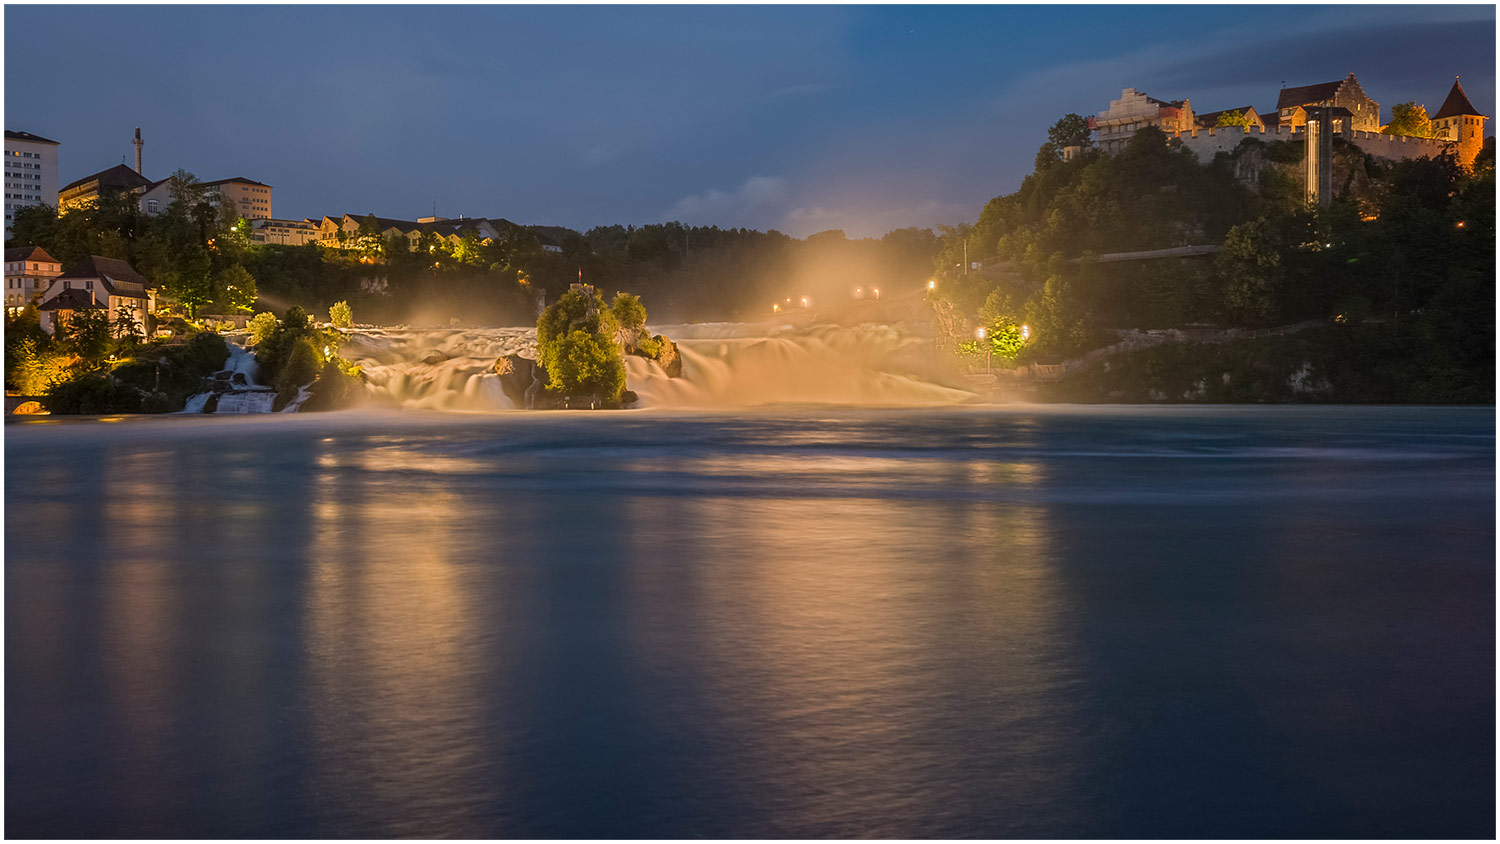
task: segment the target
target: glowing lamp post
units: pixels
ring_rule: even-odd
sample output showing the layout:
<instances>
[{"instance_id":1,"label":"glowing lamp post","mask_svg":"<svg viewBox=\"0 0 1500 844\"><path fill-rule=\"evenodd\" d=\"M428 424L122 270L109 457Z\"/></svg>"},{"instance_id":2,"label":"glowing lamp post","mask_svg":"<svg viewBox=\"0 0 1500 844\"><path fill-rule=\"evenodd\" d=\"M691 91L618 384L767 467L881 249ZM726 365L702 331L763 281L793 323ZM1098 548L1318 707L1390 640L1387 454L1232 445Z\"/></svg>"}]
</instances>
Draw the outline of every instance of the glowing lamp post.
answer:
<instances>
[{"instance_id":1,"label":"glowing lamp post","mask_svg":"<svg viewBox=\"0 0 1500 844\"><path fill-rule=\"evenodd\" d=\"M1024 341L1028 341L1030 336L1030 332L1029 325L1024 325L1024 323L1021 327L1021 336Z\"/></svg>"},{"instance_id":2,"label":"glowing lamp post","mask_svg":"<svg viewBox=\"0 0 1500 844\"><path fill-rule=\"evenodd\" d=\"M874 288L873 291L874 298L878 300L880 297L880 291L878 288Z\"/></svg>"},{"instance_id":3,"label":"glowing lamp post","mask_svg":"<svg viewBox=\"0 0 1500 844\"><path fill-rule=\"evenodd\" d=\"M986 375L992 375L991 364L992 344L985 344L986 330L984 327L979 327L976 331L976 337L979 342L985 346L986 358Z\"/></svg>"},{"instance_id":4,"label":"glowing lamp post","mask_svg":"<svg viewBox=\"0 0 1500 844\"><path fill-rule=\"evenodd\" d=\"M809 305L809 299L806 295L801 298L801 305L805 310Z\"/></svg>"},{"instance_id":5,"label":"glowing lamp post","mask_svg":"<svg viewBox=\"0 0 1500 844\"><path fill-rule=\"evenodd\" d=\"M930 291L934 291L937 283L935 279L932 279L927 282L927 289Z\"/></svg>"},{"instance_id":6,"label":"glowing lamp post","mask_svg":"<svg viewBox=\"0 0 1500 844\"><path fill-rule=\"evenodd\" d=\"M773 313L778 312L779 312L780 308L780 304L778 303L773 303Z\"/></svg>"}]
</instances>

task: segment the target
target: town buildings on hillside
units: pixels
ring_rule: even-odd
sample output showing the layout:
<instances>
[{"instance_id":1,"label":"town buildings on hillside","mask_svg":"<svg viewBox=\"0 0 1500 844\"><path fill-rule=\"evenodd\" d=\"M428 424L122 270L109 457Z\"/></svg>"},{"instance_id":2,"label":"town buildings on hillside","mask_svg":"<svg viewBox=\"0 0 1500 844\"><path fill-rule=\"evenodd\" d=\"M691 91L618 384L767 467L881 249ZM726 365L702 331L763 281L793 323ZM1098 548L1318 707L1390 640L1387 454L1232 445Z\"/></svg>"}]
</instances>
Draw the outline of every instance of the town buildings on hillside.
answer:
<instances>
[{"instance_id":1,"label":"town buildings on hillside","mask_svg":"<svg viewBox=\"0 0 1500 844\"><path fill-rule=\"evenodd\" d=\"M141 212L153 216L162 213L171 201L170 179L151 180L144 175L142 149L144 144L138 127L132 142L135 147L135 164L133 168L122 163L71 182L57 192L57 207L60 215L94 203L103 195L113 193L133 193L137 195ZM251 221L272 218L272 186L252 179L237 177L199 183L206 196L232 201L238 215Z\"/></svg>"},{"instance_id":2,"label":"town buildings on hillside","mask_svg":"<svg viewBox=\"0 0 1500 844\"><path fill-rule=\"evenodd\" d=\"M472 233L481 240L497 239L504 233L517 229L528 231L537 238L544 250L561 253L562 248L555 238L535 227L522 226L502 218L447 218L432 216L411 221L367 215L346 214L339 217L324 216L320 224L318 242L321 246L338 249L352 248L360 237L361 228L365 220L373 220L382 240L397 237L405 238L413 250L425 233L455 247L466 234Z\"/></svg>"},{"instance_id":3,"label":"town buildings on hillside","mask_svg":"<svg viewBox=\"0 0 1500 844\"><path fill-rule=\"evenodd\" d=\"M252 222L271 218L271 206L272 186L252 179L239 177L199 183L206 197L226 199L233 202L238 215ZM142 213L154 216L163 212L171 201L170 179L163 179L140 191L140 206Z\"/></svg>"},{"instance_id":4,"label":"town buildings on hillside","mask_svg":"<svg viewBox=\"0 0 1500 844\"><path fill-rule=\"evenodd\" d=\"M50 204L58 189L58 160L59 142L26 132L6 130L4 146L5 158L5 234L8 239L15 211L44 203Z\"/></svg>"}]
</instances>

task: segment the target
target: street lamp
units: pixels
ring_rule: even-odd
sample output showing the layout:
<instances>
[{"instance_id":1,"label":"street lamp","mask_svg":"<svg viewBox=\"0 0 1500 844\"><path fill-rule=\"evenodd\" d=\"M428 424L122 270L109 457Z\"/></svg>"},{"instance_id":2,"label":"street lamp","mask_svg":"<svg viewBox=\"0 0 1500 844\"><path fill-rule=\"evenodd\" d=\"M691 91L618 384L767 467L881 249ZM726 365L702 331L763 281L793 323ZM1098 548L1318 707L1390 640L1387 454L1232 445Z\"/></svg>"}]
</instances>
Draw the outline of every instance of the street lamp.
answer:
<instances>
[{"instance_id":1,"label":"street lamp","mask_svg":"<svg viewBox=\"0 0 1500 844\"><path fill-rule=\"evenodd\" d=\"M808 307L809 303L809 299L806 295L801 298L801 304L804 309Z\"/></svg>"},{"instance_id":2,"label":"street lamp","mask_svg":"<svg viewBox=\"0 0 1500 844\"><path fill-rule=\"evenodd\" d=\"M976 331L976 339L985 346L986 356L986 375L992 375L991 362L992 344L984 343L986 336L986 329L980 326Z\"/></svg>"},{"instance_id":3,"label":"street lamp","mask_svg":"<svg viewBox=\"0 0 1500 844\"><path fill-rule=\"evenodd\" d=\"M880 297L880 292L878 288L873 289L874 298L878 300Z\"/></svg>"},{"instance_id":4,"label":"street lamp","mask_svg":"<svg viewBox=\"0 0 1500 844\"><path fill-rule=\"evenodd\" d=\"M930 279L927 283L927 290L931 291L935 290L937 284L936 279Z\"/></svg>"},{"instance_id":5,"label":"street lamp","mask_svg":"<svg viewBox=\"0 0 1500 844\"><path fill-rule=\"evenodd\" d=\"M1021 334L1023 341L1029 340L1030 332L1029 325L1024 325L1024 323L1021 327Z\"/></svg>"},{"instance_id":6,"label":"street lamp","mask_svg":"<svg viewBox=\"0 0 1500 844\"><path fill-rule=\"evenodd\" d=\"M778 303L773 303L773 313L775 312L779 312L780 308L780 304Z\"/></svg>"}]
</instances>

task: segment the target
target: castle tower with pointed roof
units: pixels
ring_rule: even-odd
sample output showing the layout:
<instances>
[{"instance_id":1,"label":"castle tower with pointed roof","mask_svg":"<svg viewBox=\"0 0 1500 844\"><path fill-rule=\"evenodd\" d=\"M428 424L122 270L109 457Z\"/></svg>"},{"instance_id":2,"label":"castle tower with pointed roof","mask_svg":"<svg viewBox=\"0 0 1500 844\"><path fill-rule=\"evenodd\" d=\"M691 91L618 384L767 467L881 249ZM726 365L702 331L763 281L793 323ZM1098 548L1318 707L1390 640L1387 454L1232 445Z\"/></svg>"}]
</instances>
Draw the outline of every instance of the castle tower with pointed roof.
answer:
<instances>
[{"instance_id":1,"label":"castle tower with pointed roof","mask_svg":"<svg viewBox=\"0 0 1500 844\"><path fill-rule=\"evenodd\" d=\"M1432 116L1431 121L1438 135L1455 143L1458 160L1465 168L1469 168L1483 146L1485 116L1474 107L1465 94L1456 76L1455 82L1439 110Z\"/></svg>"}]
</instances>

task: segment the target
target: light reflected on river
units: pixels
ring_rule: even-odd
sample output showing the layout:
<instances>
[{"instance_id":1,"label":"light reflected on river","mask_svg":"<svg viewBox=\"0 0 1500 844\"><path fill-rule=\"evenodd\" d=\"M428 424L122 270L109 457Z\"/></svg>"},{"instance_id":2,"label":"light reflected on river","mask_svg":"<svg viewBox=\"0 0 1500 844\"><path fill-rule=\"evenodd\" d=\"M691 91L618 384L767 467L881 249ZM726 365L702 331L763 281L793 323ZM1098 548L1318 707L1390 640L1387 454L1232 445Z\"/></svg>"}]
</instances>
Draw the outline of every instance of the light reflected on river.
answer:
<instances>
[{"instance_id":1,"label":"light reflected on river","mask_svg":"<svg viewBox=\"0 0 1500 844\"><path fill-rule=\"evenodd\" d=\"M1337 450L1275 416L1247 442L1245 414L1185 416L1170 431L1118 411L1096 418L1074 412L813 413L757 416L519 415L513 419L207 420L224 428L143 422L28 428L7 440L7 831L21 837L1058 837L1474 833L1492 818L1493 728L1493 445L1488 418L1421 417L1422 442L1405 416L1328 411ZM1412 772L1396 795L1381 789L1393 769ZM1429 456L1386 461L1381 449Z\"/></svg>"},{"instance_id":2,"label":"light reflected on river","mask_svg":"<svg viewBox=\"0 0 1500 844\"><path fill-rule=\"evenodd\" d=\"M305 603L305 642L313 739L313 778L334 785L329 791L330 812L376 825L384 836L421 835L428 818L412 819L405 807L412 795L420 795L425 809L450 818L446 834L478 838L483 832L468 816L488 791L503 784L501 758L478 739L486 734L479 676L498 667L482 659L493 633L482 628L473 605L484 597L485 560L473 556L487 547L481 503L447 489L438 475L477 468L389 443L371 443L368 449L349 452L324 439L317 457Z\"/></svg>"}]
</instances>

